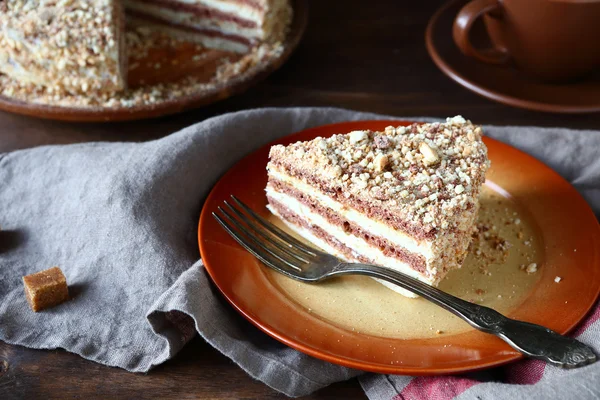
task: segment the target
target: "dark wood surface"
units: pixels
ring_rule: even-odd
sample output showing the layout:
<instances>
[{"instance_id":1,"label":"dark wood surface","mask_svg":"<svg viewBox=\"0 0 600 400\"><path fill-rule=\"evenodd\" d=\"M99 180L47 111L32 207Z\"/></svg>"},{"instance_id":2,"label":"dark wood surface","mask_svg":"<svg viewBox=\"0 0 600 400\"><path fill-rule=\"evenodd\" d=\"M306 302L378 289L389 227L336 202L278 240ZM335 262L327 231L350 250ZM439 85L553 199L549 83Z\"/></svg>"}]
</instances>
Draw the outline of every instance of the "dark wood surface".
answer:
<instances>
[{"instance_id":1,"label":"dark wood surface","mask_svg":"<svg viewBox=\"0 0 600 400\"><path fill-rule=\"evenodd\" d=\"M157 138L209 117L227 112L266 106L335 106L402 116L450 116L461 113L479 123L560 126L575 128L600 128L600 114L578 115L554 115L511 108L482 98L457 85L437 70L425 50L424 33L428 19L443 1L397 1L328 0L311 2L309 26L304 40L286 65L262 83L242 95L202 109L160 119L135 122L104 124L76 124L34 119L0 112L0 152L48 144L57 144L104 140L111 141L139 141ZM214 398L218 399L285 398L280 394L249 377L227 358L221 355L197 337L175 358L145 375L128 373L120 369L105 367L60 350L32 350L0 343L0 399L23 398ZM312 399L333 398L366 398L355 379L333 385L306 398Z\"/></svg>"}]
</instances>

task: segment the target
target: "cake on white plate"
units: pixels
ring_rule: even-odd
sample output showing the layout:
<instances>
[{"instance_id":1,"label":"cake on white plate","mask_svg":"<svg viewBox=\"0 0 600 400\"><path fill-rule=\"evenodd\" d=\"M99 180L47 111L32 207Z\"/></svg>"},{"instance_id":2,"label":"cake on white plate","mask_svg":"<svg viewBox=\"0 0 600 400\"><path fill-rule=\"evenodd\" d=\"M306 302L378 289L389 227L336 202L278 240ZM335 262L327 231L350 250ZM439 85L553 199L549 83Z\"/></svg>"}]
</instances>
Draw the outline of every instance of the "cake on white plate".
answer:
<instances>
[{"instance_id":1,"label":"cake on white plate","mask_svg":"<svg viewBox=\"0 0 600 400\"><path fill-rule=\"evenodd\" d=\"M245 53L263 43L275 43L283 40L291 19L292 12L289 0L55 0L0 0L0 72L20 82L45 86L56 92L64 91L84 94L90 91L115 92L126 88L127 76L127 48L124 40L126 24L158 30L179 38L196 42L206 47L241 53Z\"/></svg>"},{"instance_id":2,"label":"cake on white plate","mask_svg":"<svg viewBox=\"0 0 600 400\"><path fill-rule=\"evenodd\" d=\"M478 197L489 165L486 147L482 140L482 129L459 115L442 123L414 124L407 127L387 127L384 132L358 131L283 146L278 145L271 147L266 191L269 209L295 231L328 252L348 261L376 264L402 272L435 287L451 269L460 268L465 258L475 225L479 207ZM416 295L394 285L379 281L392 289L412 298Z\"/></svg>"}]
</instances>

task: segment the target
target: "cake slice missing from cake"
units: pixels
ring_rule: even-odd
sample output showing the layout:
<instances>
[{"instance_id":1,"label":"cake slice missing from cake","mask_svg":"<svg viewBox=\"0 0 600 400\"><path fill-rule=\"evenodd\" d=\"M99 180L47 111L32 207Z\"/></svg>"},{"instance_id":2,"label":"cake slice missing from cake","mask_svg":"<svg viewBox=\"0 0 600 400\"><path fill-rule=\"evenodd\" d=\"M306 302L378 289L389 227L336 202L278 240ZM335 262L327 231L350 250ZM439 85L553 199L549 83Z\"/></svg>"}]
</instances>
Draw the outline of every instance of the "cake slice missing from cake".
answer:
<instances>
[{"instance_id":1,"label":"cake slice missing from cake","mask_svg":"<svg viewBox=\"0 0 600 400\"><path fill-rule=\"evenodd\" d=\"M479 206L478 197L489 163L480 128L458 115L444 123L416 124L406 127L387 127L384 132L356 131L284 146L279 145L271 147L266 191L269 209L295 231L328 252L348 261L377 264L402 272L431 285L437 285L449 271L460 267L466 255L476 220ZM380 282L407 296L414 297L412 293L385 282Z\"/></svg>"}]
</instances>

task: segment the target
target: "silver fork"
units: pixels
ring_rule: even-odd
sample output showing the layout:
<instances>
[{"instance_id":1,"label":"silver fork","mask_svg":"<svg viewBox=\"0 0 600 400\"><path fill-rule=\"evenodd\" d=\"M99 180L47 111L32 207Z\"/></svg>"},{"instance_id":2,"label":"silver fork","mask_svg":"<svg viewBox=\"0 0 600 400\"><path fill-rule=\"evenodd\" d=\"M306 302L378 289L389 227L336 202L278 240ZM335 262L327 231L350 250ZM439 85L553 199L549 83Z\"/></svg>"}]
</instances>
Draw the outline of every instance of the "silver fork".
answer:
<instances>
[{"instance_id":1,"label":"silver fork","mask_svg":"<svg viewBox=\"0 0 600 400\"><path fill-rule=\"evenodd\" d=\"M306 282L318 282L335 276L352 274L365 275L391 282L432 302L458 316L478 330L498 336L519 352L529 357L545 360L551 364L566 368L576 368L595 362L597 358L590 347L572 338L564 336L542 326L508 318L490 308L465 301L401 273L378 266L359 263L348 263L336 257L301 242L264 219L234 196L231 195L234 205L224 201L225 207L218 207L219 213L212 213L221 226L243 247L269 267L291 278Z\"/></svg>"}]
</instances>

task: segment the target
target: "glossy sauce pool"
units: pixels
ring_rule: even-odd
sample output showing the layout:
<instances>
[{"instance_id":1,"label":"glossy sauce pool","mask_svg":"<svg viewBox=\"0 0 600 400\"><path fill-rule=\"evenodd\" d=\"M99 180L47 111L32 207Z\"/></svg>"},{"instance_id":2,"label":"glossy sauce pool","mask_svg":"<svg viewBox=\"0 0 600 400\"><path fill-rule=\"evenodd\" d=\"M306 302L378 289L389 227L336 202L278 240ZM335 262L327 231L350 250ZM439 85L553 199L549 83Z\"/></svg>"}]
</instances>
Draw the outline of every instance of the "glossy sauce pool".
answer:
<instances>
[{"instance_id":1,"label":"glossy sauce pool","mask_svg":"<svg viewBox=\"0 0 600 400\"><path fill-rule=\"evenodd\" d=\"M461 269L450 272L440 284L439 288L466 300L491 307L506 315L521 304L541 276L541 272L528 273L524 268L535 262L538 269L543 268L543 243L534 223L517 204L493 189L493 184L483 188L480 200L481 206L478 221L479 232L473 239L468 256ZM424 338L458 333L473 329L462 320L439 307L421 298L414 299L405 297L389 289L370 278L361 276L346 276L315 284L302 283L265 268L269 280L300 306L316 316L345 329L371 335L404 339ZM289 232L283 223L273 216L272 221Z\"/></svg>"}]
</instances>

